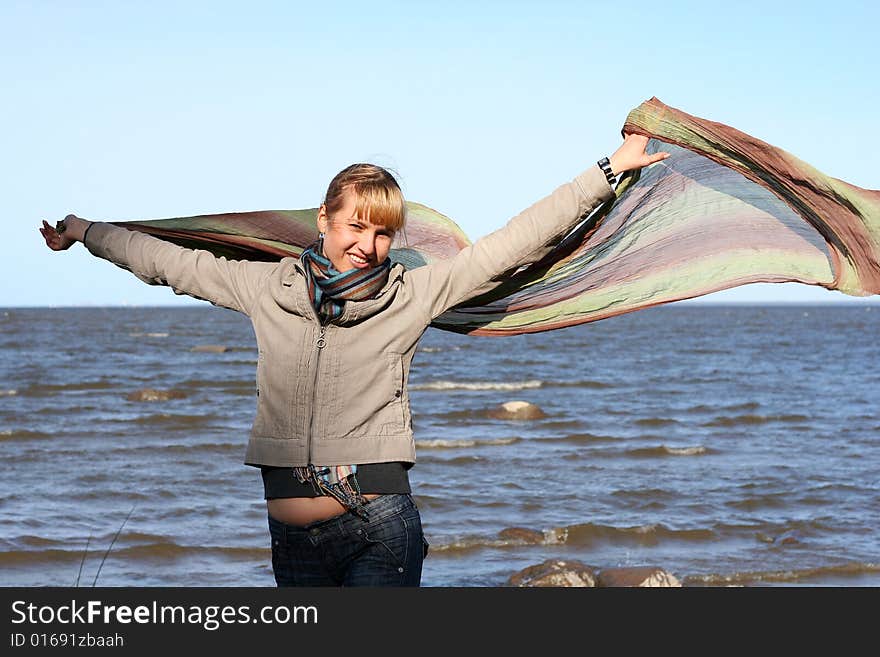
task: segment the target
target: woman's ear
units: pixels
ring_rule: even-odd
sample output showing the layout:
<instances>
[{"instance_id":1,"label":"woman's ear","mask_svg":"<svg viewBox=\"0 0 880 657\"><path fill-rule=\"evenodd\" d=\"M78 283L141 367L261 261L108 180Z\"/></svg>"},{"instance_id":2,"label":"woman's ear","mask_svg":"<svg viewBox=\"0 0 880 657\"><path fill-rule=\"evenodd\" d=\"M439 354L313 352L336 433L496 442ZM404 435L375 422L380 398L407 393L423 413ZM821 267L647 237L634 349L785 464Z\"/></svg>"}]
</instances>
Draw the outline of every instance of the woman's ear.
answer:
<instances>
[{"instance_id":1,"label":"woman's ear","mask_svg":"<svg viewBox=\"0 0 880 657\"><path fill-rule=\"evenodd\" d=\"M317 222L317 226L320 233L324 233L327 232L328 223L328 219L326 209L326 207L323 203L318 210Z\"/></svg>"}]
</instances>

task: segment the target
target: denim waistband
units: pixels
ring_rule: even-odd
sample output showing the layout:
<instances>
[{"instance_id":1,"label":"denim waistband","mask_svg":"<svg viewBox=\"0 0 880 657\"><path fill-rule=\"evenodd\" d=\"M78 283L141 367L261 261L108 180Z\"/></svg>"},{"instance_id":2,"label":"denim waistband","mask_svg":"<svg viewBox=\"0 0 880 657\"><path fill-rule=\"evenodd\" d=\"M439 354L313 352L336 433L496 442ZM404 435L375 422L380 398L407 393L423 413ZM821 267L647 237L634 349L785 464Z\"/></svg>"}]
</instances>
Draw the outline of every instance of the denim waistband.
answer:
<instances>
[{"instance_id":1,"label":"denim waistband","mask_svg":"<svg viewBox=\"0 0 880 657\"><path fill-rule=\"evenodd\" d=\"M350 512L346 511L339 515L303 526L291 525L278 520L269 515L268 517L269 525L282 533L285 538L290 535L299 535L306 534L315 535L332 532L344 532L355 527L393 516L415 506L411 494L385 494L366 502L363 508L368 514L368 520L363 520Z\"/></svg>"}]
</instances>

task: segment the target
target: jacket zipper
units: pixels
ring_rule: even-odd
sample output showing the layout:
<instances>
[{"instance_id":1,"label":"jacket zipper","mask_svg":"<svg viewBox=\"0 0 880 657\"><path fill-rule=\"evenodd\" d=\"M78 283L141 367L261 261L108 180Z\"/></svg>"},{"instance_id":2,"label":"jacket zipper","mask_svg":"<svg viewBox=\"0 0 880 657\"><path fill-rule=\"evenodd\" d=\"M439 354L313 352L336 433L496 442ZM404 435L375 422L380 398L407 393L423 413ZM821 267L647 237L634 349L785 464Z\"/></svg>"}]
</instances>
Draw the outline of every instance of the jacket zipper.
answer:
<instances>
[{"instance_id":1,"label":"jacket zipper","mask_svg":"<svg viewBox=\"0 0 880 657\"><path fill-rule=\"evenodd\" d=\"M311 448L315 425L315 409L317 397L317 386L319 374L319 363L322 350L326 344L325 336L326 330L326 326L319 320L320 331L315 342L316 351L315 354L315 370L313 382L313 392L310 413L309 432L307 440L307 463L310 468L313 468Z\"/></svg>"}]
</instances>

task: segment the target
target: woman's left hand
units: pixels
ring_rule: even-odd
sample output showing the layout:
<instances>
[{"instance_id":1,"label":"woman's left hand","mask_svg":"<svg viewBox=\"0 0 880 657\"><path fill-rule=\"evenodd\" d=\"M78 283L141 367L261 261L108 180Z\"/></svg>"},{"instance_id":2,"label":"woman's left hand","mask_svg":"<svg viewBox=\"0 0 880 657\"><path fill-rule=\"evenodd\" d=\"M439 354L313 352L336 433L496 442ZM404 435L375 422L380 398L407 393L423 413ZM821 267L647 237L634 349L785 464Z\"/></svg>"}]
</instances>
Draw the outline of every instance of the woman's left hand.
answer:
<instances>
[{"instance_id":1,"label":"woman's left hand","mask_svg":"<svg viewBox=\"0 0 880 657\"><path fill-rule=\"evenodd\" d=\"M670 157L668 152L660 152L650 155L645 152L649 138L645 136L636 134L627 134L623 143L609 159L613 173L617 175L623 172L641 168Z\"/></svg>"},{"instance_id":2,"label":"woman's left hand","mask_svg":"<svg viewBox=\"0 0 880 657\"><path fill-rule=\"evenodd\" d=\"M46 220L42 220L42 226L39 230L43 237L47 246L54 251L62 251L70 248L76 241L72 236L67 234L67 230L63 233L59 234L54 227L49 224Z\"/></svg>"}]
</instances>

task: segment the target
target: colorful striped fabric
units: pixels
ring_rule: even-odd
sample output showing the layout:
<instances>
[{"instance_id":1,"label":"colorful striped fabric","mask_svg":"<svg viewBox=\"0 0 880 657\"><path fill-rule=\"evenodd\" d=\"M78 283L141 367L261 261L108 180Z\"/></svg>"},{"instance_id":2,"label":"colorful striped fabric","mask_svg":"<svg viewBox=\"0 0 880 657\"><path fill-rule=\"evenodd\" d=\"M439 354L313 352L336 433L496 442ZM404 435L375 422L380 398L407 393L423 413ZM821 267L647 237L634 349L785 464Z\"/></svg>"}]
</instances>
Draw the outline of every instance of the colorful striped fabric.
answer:
<instances>
[{"instance_id":1,"label":"colorful striped fabric","mask_svg":"<svg viewBox=\"0 0 880 657\"><path fill-rule=\"evenodd\" d=\"M481 335L511 335L557 329L751 283L762 282L802 282L853 295L880 294L880 191L865 190L828 176L784 151L725 125L691 116L651 98L630 113L622 129L650 137L648 151L670 151L670 158L622 178L615 197L569 234L546 259L518 271L491 292L472 299L437 318L434 325L444 330ZM230 258L268 260L299 253L316 239L316 209L225 214L117 224L191 247L207 249ZM399 234L391 258L412 268L453 255L470 242L452 220L423 205L409 202L406 231Z\"/></svg>"}]
</instances>

